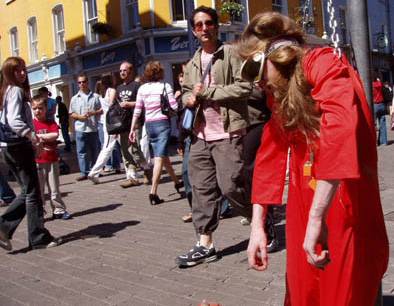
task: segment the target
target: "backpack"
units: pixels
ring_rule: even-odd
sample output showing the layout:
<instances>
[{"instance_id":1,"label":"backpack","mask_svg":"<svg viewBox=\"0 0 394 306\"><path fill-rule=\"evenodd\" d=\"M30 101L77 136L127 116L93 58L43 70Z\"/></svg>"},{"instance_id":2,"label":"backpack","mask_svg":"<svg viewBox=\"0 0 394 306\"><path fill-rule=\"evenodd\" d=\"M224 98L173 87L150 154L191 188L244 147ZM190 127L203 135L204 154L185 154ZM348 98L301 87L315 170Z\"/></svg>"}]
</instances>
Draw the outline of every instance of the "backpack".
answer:
<instances>
[{"instance_id":1,"label":"backpack","mask_svg":"<svg viewBox=\"0 0 394 306\"><path fill-rule=\"evenodd\" d=\"M109 135L117 134L125 132L130 130L133 111L130 109L126 109L122 108L116 99L109 107L105 119L107 131Z\"/></svg>"}]
</instances>

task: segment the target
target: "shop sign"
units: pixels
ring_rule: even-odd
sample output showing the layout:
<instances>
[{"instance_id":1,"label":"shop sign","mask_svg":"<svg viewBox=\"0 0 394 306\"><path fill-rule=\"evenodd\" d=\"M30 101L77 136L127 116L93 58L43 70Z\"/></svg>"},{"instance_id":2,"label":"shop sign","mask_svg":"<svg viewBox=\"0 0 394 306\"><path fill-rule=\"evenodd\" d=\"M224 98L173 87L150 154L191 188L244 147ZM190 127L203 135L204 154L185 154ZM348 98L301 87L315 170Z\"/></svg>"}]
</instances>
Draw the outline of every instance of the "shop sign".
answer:
<instances>
[{"instance_id":1,"label":"shop sign","mask_svg":"<svg viewBox=\"0 0 394 306\"><path fill-rule=\"evenodd\" d=\"M130 45L126 45L114 48L112 48L84 56L82 59L83 69L90 69L111 64L125 60L132 60L134 57L137 50L135 44Z\"/></svg>"},{"instance_id":2,"label":"shop sign","mask_svg":"<svg viewBox=\"0 0 394 306\"><path fill-rule=\"evenodd\" d=\"M154 48L156 53L170 53L184 51L188 51L189 49L189 45L188 36L186 35L181 35L179 36L168 36L158 37L154 38Z\"/></svg>"}]
</instances>

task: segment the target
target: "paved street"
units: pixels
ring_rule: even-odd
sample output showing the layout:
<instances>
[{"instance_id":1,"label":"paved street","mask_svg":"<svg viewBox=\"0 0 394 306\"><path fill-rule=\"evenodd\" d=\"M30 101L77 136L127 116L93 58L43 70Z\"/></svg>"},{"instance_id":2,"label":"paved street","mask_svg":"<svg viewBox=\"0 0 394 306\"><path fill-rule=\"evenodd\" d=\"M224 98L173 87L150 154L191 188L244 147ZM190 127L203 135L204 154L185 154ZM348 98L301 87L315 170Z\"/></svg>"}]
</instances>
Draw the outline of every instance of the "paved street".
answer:
<instances>
[{"instance_id":1,"label":"paved street","mask_svg":"<svg viewBox=\"0 0 394 306\"><path fill-rule=\"evenodd\" d=\"M10 254L0 251L0 305L178 305L197 305L204 299L224 305L283 305L285 264L284 233L283 209L277 211L277 228L281 237L281 250L270 256L270 266L268 271L260 273L248 269L245 251L249 228L239 224L240 216L223 220L216 234L216 247L221 250L222 259L217 262L183 270L177 268L174 262L176 255L189 249L195 241L192 225L182 223L181 216L189 211L186 199L180 199L167 176L163 176L163 183L159 188L159 193L167 202L154 208L148 204L149 188L145 186L123 189L118 186L123 175L109 175L101 178L102 184L94 185L87 181L78 183L74 180L78 173L61 177L61 188L67 205L74 218L67 221L49 221L45 224L55 236L63 236L65 243L57 248L26 252L26 221L18 229L13 239L14 251ZM387 227L392 245L394 241L394 144L379 149L380 182ZM394 305L394 251L391 247L391 260L389 269L383 280L384 305ZM180 173L180 158L174 157L176 168Z\"/></svg>"}]
</instances>

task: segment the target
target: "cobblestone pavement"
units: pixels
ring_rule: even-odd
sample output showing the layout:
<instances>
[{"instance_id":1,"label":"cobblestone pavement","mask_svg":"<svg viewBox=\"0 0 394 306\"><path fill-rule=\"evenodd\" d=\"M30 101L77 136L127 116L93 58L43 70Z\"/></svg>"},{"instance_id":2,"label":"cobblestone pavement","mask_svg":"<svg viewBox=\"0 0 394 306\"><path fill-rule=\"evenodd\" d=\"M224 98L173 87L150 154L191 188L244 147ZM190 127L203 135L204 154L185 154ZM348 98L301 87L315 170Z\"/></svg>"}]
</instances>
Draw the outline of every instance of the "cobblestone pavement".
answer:
<instances>
[{"instance_id":1,"label":"cobblestone pavement","mask_svg":"<svg viewBox=\"0 0 394 306\"><path fill-rule=\"evenodd\" d=\"M109 175L101 178L102 184L93 185L88 181L76 183L75 178L78 173L61 177L61 189L66 203L74 218L67 221L59 220L47 221L46 225L55 236L63 236L64 244L56 248L26 252L26 221L18 228L13 240L14 249L12 253L0 252L0 305L172 305L197 305L204 299L224 305L267 305L274 306L283 304L285 263L284 220L276 224L281 238L281 250L270 256L269 270L261 273L247 269L246 251L249 227L240 225L240 216L222 220L216 235L216 247L222 251L222 259L214 263L201 265L190 269L178 269L173 261L176 256L191 248L196 239L191 224L183 224L180 217L188 212L187 201L178 196L167 176L163 176L163 182L159 187L159 195L165 199L165 203L153 207L148 204L149 187L145 186L122 189L119 185L122 175ZM381 189L385 216L391 246L394 241L394 144L378 148ZM389 268L383 280L384 305L394 305L394 251L391 247ZM173 157L178 174L181 166L179 157ZM277 211L278 218L284 215L284 208Z\"/></svg>"}]
</instances>

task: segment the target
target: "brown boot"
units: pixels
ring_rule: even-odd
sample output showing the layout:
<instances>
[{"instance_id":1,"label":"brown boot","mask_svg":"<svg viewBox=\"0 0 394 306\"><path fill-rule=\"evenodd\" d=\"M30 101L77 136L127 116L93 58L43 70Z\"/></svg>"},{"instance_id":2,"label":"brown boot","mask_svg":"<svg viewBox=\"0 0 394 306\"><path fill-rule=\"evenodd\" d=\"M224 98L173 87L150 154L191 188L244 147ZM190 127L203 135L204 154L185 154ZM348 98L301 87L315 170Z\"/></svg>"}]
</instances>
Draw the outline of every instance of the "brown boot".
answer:
<instances>
[{"instance_id":1,"label":"brown boot","mask_svg":"<svg viewBox=\"0 0 394 306\"><path fill-rule=\"evenodd\" d=\"M128 179L122 182L120 185L122 188L127 188L140 185L140 182L136 179L131 178L129 179Z\"/></svg>"}]
</instances>

